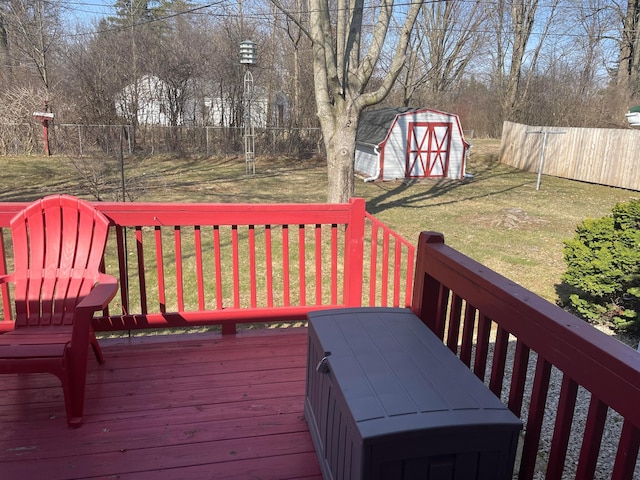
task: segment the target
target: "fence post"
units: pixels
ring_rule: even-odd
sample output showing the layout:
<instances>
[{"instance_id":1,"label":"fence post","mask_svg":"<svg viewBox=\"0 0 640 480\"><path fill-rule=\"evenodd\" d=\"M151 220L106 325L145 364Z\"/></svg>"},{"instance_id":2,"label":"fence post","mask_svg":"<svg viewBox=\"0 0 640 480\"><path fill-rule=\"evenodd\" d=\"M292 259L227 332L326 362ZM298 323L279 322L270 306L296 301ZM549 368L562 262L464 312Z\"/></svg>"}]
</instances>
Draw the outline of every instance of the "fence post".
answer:
<instances>
[{"instance_id":1,"label":"fence post","mask_svg":"<svg viewBox=\"0 0 640 480\"><path fill-rule=\"evenodd\" d=\"M80 156L83 156L82 134L82 125L78 125L78 129L79 145L79 152Z\"/></svg>"},{"instance_id":2,"label":"fence post","mask_svg":"<svg viewBox=\"0 0 640 480\"><path fill-rule=\"evenodd\" d=\"M438 322L438 318L440 307L440 283L427 273L428 261L429 261L427 249L429 244L444 244L444 237L441 233L425 231L420 233L417 248L414 286L411 309L422 321L434 331Z\"/></svg>"},{"instance_id":3,"label":"fence post","mask_svg":"<svg viewBox=\"0 0 640 480\"><path fill-rule=\"evenodd\" d=\"M544 157L547 141L547 134L563 134L566 132L560 132L541 130L527 130L524 135L533 134L543 134L543 141L541 149L538 169L537 176L536 190L540 189L541 178L543 170L544 164Z\"/></svg>"},{"instance_id":4,"label":"fence post","mask_svg":"<svg viewBox=\"0 0 640 480\"><path fill-rule=\"evenodd\" d=\"M363 276L365 216L366 209L365 200L361 198L350 199L350 219L347 227L345 239L344 272L344 302L346 306L353 307L358 307L362 305L362 298Z\"/></svg>"}]
</instances>

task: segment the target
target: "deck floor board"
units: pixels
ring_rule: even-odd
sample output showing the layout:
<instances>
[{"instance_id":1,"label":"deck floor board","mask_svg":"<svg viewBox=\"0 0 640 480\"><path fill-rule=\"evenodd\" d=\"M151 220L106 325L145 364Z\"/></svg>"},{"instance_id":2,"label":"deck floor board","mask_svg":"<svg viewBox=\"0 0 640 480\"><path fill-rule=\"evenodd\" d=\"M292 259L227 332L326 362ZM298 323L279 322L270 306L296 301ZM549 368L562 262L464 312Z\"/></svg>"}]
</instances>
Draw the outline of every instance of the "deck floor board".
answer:
<instances>
[{"instance_id":1,"label":"deck floor board","mask_svg":"<svg viewBox=\"0 0 640 480\"><path fill-rule=\"evenodd\" d=\"M21 480L34 478L61 479L101 478L134 479L322 479L303 411L306 356L306 329L244 333L224 337L215 333L143 338L101 340L106 362L103 366L90 357L83 427L76 429L67 428L61 387L52 375L0 375L0 478Z\"/></svg>"}]
</instances>

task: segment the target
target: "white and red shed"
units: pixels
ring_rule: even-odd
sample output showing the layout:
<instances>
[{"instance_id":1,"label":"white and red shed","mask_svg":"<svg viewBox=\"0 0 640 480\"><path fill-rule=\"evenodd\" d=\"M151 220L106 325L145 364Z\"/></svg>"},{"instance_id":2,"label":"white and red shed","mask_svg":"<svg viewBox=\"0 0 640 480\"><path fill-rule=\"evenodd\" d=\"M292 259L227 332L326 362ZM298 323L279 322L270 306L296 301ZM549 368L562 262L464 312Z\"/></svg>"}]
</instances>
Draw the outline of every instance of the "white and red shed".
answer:
<instances>
[{"instance_id":1,"label":"white and red shed","mask_svg":"<svg viewBox=\"0 0 640 480\"><path fill-rule=\"evenodd\" d=\"M377 110L365 111L361 116L356 137L355 171L367 181L378 180L391 180L403 178L441 178L464 179L466 158L470 145L465 141L462 129L457 115L424 108L386 108Z\"/></svg>"}]
</instances>

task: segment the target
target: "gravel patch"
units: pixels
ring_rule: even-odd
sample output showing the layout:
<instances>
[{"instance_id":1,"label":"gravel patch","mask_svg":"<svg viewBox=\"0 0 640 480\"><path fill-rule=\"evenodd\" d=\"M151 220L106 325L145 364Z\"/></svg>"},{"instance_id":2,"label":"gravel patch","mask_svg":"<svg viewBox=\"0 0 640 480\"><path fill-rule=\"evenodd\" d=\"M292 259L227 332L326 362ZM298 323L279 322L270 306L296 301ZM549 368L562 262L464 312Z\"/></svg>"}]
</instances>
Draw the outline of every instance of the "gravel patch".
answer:
<instances>
[{"instance_id":1,"label":"gravel patch","mask_svg":"<svg viewBox=\"0 0 640 480\"><path fill-rule=\"evenodd\" d=\"M535 475L534 479L544 479L546 474L546 467L551 444L563 375L557 368L553 367L551 373L550 383L542 429ZM579 386L572 426L562 480L574 479L581 448L582 438L591 399L590 392ZM613 410L609 408L594 478L599 480L610 479L612 472L624 418ZM529 362L521 418L526 423L528 415L537 359L536 352L530 351ZM509 342L505 375L501 399L506 405L512 376L511 368L515 352L516 340ZM488 384L490 376L492 345L484 381ZM640 461L636 461L634 479L640 479ZM524 439L524 430L520 438L520 448ZM517 470L512 478L518 479ZM520 462L516 459L516 471Z\"/></svg>"}]
</instances>

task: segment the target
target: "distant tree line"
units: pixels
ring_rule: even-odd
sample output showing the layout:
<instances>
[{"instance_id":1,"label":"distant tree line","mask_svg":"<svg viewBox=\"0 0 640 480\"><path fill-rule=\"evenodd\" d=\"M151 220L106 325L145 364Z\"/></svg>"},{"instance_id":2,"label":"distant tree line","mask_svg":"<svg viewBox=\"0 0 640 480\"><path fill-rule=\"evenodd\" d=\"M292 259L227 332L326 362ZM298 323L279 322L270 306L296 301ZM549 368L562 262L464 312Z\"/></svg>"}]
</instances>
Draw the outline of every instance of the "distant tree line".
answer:
<instances>
[{"instance_id":1,"label":"distant tree line","mask_svg":"<svg viewBox=\"0 0 640 480\"><path fill-rule=\"evenodd\" d=\"M249 39L258 44L258 65L251 70L261 95L267 98L266 126L300 128L319 127L314 85L312 38L309 18L321 2L302 0L259 0L205 4L182 0L115 0L111 14L89 23L81 18L82 2L70 4L59 0L6 0L0 3L0 124L34 124L32 113L43 109L54 112L57 123L132 125L134 138L139 121L139 79L149 75L162 81L161 107L168 124L241 126L244 66L239 63L239 42ZM403 65L381 105L426 107L459 113L464 130L473 130L476 136L499 136L503 119L533 125L604 127L626 127L624 113L640 99L640 0L451 0L424 2L413 27ZM376 17L380 9L373 4L361 11L360 51L365 52L375 40ZM375 87L385 84L385 73L394 67L394 48L384 47L368 82ZM392 16L387 36L399 43L403 25Z\"/></svg>"}]
</instances>

